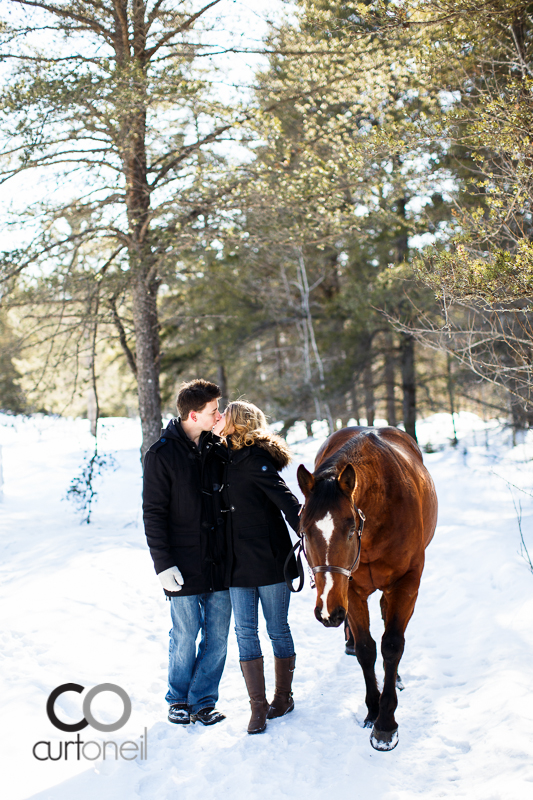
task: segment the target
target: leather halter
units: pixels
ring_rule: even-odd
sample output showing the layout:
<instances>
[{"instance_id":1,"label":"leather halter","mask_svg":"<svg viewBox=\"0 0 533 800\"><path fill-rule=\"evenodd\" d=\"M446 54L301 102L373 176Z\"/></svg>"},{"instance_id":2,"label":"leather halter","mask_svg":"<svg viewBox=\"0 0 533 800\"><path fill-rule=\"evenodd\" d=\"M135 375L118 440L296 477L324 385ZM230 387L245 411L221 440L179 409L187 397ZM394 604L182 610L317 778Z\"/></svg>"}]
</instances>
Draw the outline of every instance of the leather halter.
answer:
<instances>
[{"instance_id":1,"label":"leather halter","mask_svg":"<svg viewBox=\"0 0 533 800\"><path fill-rule=\"evenodd\" d=\"M287 557L284 567L284 576L288 587L292 592L296 593L302 590L304 583L304 573L301 558L302 552L308 562L305 546L305 540L306 534L303 530L297 542L293 546ZM349 569L332 565L321 565L312 567L308 564L311 589L315 586L314 576L318 573L334 573L341 574L351 580L351 574L357 567L359 563L361 554L361 540L366 516L354 503L353 510L359 517L359 525L357 530L358 544L357 553L353 562ZM297 589L293 588L292 581L287 574L288 566L290 559L294 555L296 559L299 579L300 582Z\"/></svg>"}]
</instances>

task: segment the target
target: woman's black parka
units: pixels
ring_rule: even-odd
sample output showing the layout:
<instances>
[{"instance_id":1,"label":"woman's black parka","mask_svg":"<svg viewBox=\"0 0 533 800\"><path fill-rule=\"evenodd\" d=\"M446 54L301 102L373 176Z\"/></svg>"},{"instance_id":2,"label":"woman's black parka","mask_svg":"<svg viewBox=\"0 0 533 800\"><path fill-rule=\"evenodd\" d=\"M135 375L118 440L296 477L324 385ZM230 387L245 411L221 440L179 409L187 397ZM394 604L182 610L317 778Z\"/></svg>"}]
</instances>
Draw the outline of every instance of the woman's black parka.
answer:
<instances>
[{"instance_id":1,"label":"woman's black parka","mask_svg":"<svg viewBox=\"0 0 533 800\"><path fill-rule=\"evenodd\" d=\"M290 452L284 440L266 431L256 441L254 445L235 450L231 445L231 437L228 437L228 460L225 471L224 486L222 493L227 520L226 586L254 587L284 582L283 567L292 545L289 533L281 512L283 512L293 530L298 531L300 503L277 472L290 462ZM292 578L297 576L296 561L291 559L289 573Z\"/></svg>"}]
</instances>

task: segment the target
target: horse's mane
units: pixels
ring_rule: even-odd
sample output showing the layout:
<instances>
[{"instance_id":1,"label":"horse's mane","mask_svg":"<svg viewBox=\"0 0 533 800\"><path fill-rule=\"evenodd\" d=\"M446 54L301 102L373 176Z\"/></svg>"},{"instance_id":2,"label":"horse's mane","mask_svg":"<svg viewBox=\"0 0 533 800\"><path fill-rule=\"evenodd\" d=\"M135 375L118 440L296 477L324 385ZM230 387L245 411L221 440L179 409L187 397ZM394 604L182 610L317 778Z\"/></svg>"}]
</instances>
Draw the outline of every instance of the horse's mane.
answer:
<instances>
[{"instance_id":1,"label":"horse's mane","mask_svg":"<svg viewBox=\"0 0 533 800\"><path fill-rule=\"evenodd\" d=\"M356 464L361 458L361 450L366 443L370 442L379 449L384 452L390 450L389 445L385 442L372 431L364 431L357 434L350 439L338 450L321 463L314 474L316 482L336 478L348 463Z\"/></svg>"},{"instance_id":2,"label":"horse's mane","mask_svg":"<svg viewBox=\"0 0 533 800\"><path fill-rule=\"evenodd\" d=\"M372 431L363 431L353 436L338 450L322 462L314 473L315 481L315 487L308 501L307 508L310 515L316 518L324 516L331 507L335 505L335 501L342 492L336 479L349 462L355 466L361 461L361 451L364 445L369 442L383 452L390 451L390 447Z\"/></svg>"}]
</instances>

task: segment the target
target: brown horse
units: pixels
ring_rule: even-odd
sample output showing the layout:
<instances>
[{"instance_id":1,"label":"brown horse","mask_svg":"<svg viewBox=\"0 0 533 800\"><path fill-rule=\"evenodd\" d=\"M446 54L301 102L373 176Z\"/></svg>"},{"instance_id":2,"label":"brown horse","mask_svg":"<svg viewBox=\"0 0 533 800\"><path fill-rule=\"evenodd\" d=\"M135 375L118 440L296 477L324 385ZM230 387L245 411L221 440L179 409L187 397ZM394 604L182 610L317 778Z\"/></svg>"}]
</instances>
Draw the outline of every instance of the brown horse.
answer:
<instances>
[{"instance_id":1,"label":"brown horse","mask_svg":"<svg viewBox=\"0 0 533 800\"><path fill-rule=\"evenodd\" d=\"M433 537L437 518L437 499L432 479L423 464L422 455L415 441L407 434L395 428L376 428L350 427L334 433L324 443L317 454L313 475L302 465L297 469L298 482L306 500L301 515L300 534L305 545L307 558L315 576L317 592L315 617L327 627L338 627L346 618L355 640L355 652L364 674L368 714L365 721L366 728L372 725L371 744L376 750L392 750L398 742L398 730L394 714L397 704L396 686L398 665L404 650L404 634L415 607L425 556L425 548ZM385 627L381 648L384 664L384 685L380 696L375 675L376 645L370 634L367 598L378 589L382 591L380 604Z\"/></svg>"}]
</instances>

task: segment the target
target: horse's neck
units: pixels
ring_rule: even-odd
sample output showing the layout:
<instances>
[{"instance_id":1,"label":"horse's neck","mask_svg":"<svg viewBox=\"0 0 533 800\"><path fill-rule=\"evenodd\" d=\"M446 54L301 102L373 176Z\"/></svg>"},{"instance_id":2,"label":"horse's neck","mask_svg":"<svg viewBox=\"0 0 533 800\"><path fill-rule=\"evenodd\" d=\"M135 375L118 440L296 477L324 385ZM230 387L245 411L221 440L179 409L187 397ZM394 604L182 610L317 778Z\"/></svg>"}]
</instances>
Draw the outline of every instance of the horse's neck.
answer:
<instances>
[{"instance_id":1,"label":"horse's neck","mask_svg":"<svg viewBox=\"0 0 533 800\"><path fill-rule=\"evenodd\" d=\"M374 464L370 465L362 465L360 464L355 466L356 478L356 484L354 492L354 503L367 517L375 512L383 505L383 501L385 497L385 484L382 473Z\"/></svg>"}]
</instances>

